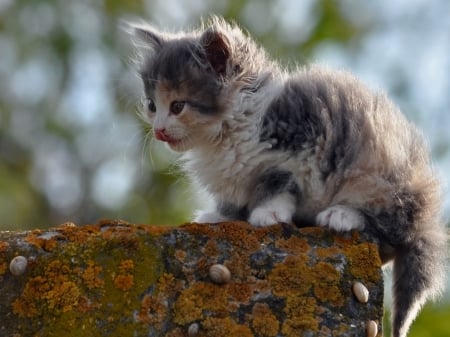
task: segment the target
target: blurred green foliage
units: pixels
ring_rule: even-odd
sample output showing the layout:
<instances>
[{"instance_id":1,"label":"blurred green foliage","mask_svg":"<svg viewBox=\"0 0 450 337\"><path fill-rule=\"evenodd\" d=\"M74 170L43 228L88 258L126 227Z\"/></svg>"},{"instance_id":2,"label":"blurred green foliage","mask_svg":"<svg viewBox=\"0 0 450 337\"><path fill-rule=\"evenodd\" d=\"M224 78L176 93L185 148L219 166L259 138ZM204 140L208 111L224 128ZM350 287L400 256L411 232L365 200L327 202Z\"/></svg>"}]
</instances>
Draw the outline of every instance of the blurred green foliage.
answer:
<instances>
[{"instance_id":1,"label":"blurred green foliage","mask_svg":"<svg viewBox=\"0 0 450 337\"><path fill-rule=\"evenodd\" d=\"M408 337L446 337L450 336L450 322L449 318L450 310L450 306L447 301L446 303L434 304L429 304L424 307L412 325ZM390 313L388 309L385 313L383 325L383 336L391 336L390 323L389 316L390 318Z\"/></svg>"},{"instance_id":2,"label":"blurred green foliage","mask_svg":"<svg viewBox=\"0 0 450 337\"><path fill-rule=\"evenodd\" d=\"M371 30L379 28L374 21L355 20L359 15L357 2L354 11L348 11L349 1L322 0L298 2L304 9L294 13L284 11L289 1L200 0L195 2L151 0L146 1L94 0L67 1L63 0L0 0L0 230L50 227L66 221L82 224L95 222L102 218L120 218L134 223L177 224L190 220L193 209L201 203L176 167L176 158L147 136L148 128L141 124L136 114L140 100L140 84L131 64L132 47L127 36L119 28L120 19L143 18L162 26L178 28L197 23L201 17L214 13L236 21L248 29L268 50L270 54L286 63L303 62L315 56L318 49L331 44L351 51ZM449 306L427 306L415 323L410 336L450 336ZM405 93L404 82L399 74L394 74L403 89L396 94ZM439 148L443 154L449 150L447 145Z\"/></svg>"}]
</instances>

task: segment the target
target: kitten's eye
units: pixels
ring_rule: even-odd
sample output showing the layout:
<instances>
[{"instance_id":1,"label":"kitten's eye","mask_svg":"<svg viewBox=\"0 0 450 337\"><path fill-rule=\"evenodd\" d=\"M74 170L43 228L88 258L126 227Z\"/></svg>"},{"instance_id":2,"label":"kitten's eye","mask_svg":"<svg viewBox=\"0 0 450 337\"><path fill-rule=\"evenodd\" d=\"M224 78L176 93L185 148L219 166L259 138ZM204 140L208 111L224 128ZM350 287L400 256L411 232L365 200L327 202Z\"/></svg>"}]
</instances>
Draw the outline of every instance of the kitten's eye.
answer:
<instances>
[{"instance_id":1,"label":"kitten's eye","mask_svg":"<svg viewBox=\"0 0 450 337\"><path fill-rule=\"evenodd\" d=\"M147 107L147 109L152 112L156 112L156 108L155 104L153 100L149 98L148 97L146 101Z\"/></svg>"},{"instance_id":2,"label":"kitten's eye","mask_svg":"<svg viewBox=\"0 0 450 337\"><path fill-rule=\"evenodd\" d=\"M183 101L173 101L170 106L170 112L175 115L177 115L181 113L185 105L185 102Z\"/></svg>"}]
</instances>

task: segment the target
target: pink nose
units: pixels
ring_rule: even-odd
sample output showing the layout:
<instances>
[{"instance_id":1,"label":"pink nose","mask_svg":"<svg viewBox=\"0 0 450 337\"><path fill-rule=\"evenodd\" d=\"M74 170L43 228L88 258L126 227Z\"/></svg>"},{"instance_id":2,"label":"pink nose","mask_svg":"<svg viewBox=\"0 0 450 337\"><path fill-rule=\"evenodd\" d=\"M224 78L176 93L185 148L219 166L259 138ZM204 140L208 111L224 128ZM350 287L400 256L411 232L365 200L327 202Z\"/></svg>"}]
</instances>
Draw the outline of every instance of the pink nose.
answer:
<instances>
[{"instance_id":1,"label":"pink nose","mask_svg":"<svg viewBox=\"0 0 450 337\"><path fill-rule=\"evenodd\" d=\"M167 141L171 140L170 136L167 135L166 132L165 128L160 128L162 129L155 129L154 132L156 139L167 142Z\"/></svg>"}]
</instances>

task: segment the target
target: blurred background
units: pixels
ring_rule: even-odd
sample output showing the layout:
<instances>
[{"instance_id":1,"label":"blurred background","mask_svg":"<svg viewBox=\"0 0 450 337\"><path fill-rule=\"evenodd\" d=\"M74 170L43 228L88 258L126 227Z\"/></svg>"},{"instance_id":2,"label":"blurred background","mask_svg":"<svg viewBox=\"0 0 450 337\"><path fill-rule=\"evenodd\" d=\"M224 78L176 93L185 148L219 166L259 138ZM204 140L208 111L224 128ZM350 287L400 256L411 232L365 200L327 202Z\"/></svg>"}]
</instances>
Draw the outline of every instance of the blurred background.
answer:
<instances>
[{"instance_id":1,"label":"blurred background","mask_svg":"<svg viewBox=\"0 0 450 337\"><path fill-rule=\"evenodd\" d=\"M447 222L450 211L447 183L450 164L450 2L446 0L383 0L362 2L357 0L244 0L127 0L0 0L0 230L43 228L70 221L80 224L93 223L102 218L120 218L134 223L177 224L189 220L193 210L204 202L177 169L175 156L153 140L136 115L140 100L141 85L130 61L133 52L129 37L120 30L120 20L145 19L159 27L174 30L195 26L200 18L212 13L222 15L246 27L274 58L287 65L296 63L322 62L334 67L351 70L373 88L382 88L423 131L429 143L437 169L442 178L445 197L444 218ZM450 309L446 300L437 305L429 305L414 325L410 336L450 336Z\"/></svg>"}]
</instances>

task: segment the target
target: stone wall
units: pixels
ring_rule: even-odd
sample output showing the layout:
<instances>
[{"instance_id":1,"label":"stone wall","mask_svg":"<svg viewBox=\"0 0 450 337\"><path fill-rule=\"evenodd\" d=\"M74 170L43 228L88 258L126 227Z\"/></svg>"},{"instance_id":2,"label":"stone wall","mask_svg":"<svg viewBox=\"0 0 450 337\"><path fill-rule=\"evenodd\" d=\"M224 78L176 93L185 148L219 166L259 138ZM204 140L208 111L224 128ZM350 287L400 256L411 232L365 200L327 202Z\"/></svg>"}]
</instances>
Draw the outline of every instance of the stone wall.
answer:
<instances>
[{"instance_id":1,"label":"stone wall","mask_svg":"<svg viewBox=\"0 0 450 337\"><path fill-rule=\"evenodd\" d=\"M0 336L42 336L207 336L212 337L227 336L382 336L383 280L377 246L356 232L339 235L314 227L297 228L287 225L276 225L264 228L255 228L241 221L217 224L186 224L179 227L167 227L134 225L119 221L104 221L94 225L76 226L70 222L53 229L22 232L0 232Z\"/></svg>"}]
</instances>

